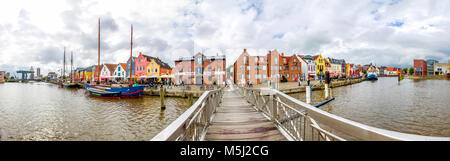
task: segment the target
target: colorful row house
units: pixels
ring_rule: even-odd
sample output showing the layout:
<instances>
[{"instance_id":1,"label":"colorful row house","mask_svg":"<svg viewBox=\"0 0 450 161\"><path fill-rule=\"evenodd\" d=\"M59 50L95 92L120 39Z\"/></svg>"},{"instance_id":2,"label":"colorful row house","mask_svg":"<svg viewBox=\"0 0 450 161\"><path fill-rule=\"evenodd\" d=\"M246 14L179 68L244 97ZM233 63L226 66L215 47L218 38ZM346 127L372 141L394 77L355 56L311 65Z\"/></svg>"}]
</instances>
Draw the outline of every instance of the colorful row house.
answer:
<instances>
[{"instance_id":1,"label":"colorful row house","mask_svg":"<svg viewBox=\"0 0 450 161\"><path fill-rule=\"evenodd\" d=\"M323 77L325 73L326 69L325 64L326 66L325 61L320 53L319 55L317 55L313 57L316 65L316 73L318 77Z\"/></svg>"},{"instance_id":2,"label":"colorful row house","mask_svg":"<svg viewBox=\"0 0 450 161\"><path fill-rule=\"evenodd\" d=\"M172 71L172 68L166 63L160 60L159 58L145 55L139 52L139 56L135 58L135 65L134 70L135 74L137 77L148 76L156 76L171 75Z\"/></svg>"},{"instance_id":3,"label":"colorful row house","mask_svg":"<svg viewBox=\"0 0 450 161\"><path fill-rule=\"evenodd\" d=\"M226 59L225 55L210 56L206 56L200 53L198 53L191 57L182 57L176 60L175 61L175 67L173 68L174 78L174 82L177 84L195 84L199 85L203 84L206 85L221 84L219 85L225 84L226 78Z\"/></svg>"},{"instance_id":4,"label":"colorful row house","mask_svg":"<svg viewBox=\"0 0 450 161\"><path fill-rule=\"evenodd\" d=\"M311 78L317 78L316 69L316 64L313 56L309 55L304 55L306 56L300 56L302 59L306 61L307 65L307 73L305 78L307 79L309 78L313 79Z\"/></svg>"}]
</instances>

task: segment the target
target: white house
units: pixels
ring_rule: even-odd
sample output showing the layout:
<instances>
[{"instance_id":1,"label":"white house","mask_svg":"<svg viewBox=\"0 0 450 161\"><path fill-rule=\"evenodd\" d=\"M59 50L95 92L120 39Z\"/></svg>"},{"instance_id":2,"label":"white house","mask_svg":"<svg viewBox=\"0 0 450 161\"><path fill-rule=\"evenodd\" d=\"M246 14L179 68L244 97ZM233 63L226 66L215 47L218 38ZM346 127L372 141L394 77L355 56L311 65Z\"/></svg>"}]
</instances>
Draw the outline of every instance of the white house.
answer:
<instances>
[{"instance_id":1,"label":"white house","mask_svg":"<svg viewBox=\"0 0 450 161\"><path fill-rule=\"evenodd\" d=\"M316 68L315 61L313 57L314 56L308 55L306 55L302 57L304 61L305 60L307 64L307 74L306 76L310 75L312 80L313 79L316 77Z\"/></svg>"},{"instance_id":2,"label":"white house","mask_svg":"<svg viewBox=\"0 0 450 161\"><path fill-rule=\"evenodd\" d=\"M119 63L115 69L113 75L114 78L120 78L125 80L127 75L127 64L125 63Z\"/></svg>"},{"instance_id":3,"label":"white house","mask_svg":"<svg viewBox=\"0 0 450 161\"><path fill-rule=\"evenodd\" d=\"M301 64L301 74L302 72L301 78L304 80L306 80L308 71L308 65L306 61L301 57L299 55L295 55L300 62Z\"/></svg>"},{"instance_id":4,"label":"white house","mask_svg":"<svg viewBox=\"0 0 450 161\"><path fill-rule=\"evenodd\" d=\"M115 64L104 64L100 74L100 78L103 79L109 79L111 78L113 73L115 70L115 68L119 65Z\"/></svg>"}]
</instances>

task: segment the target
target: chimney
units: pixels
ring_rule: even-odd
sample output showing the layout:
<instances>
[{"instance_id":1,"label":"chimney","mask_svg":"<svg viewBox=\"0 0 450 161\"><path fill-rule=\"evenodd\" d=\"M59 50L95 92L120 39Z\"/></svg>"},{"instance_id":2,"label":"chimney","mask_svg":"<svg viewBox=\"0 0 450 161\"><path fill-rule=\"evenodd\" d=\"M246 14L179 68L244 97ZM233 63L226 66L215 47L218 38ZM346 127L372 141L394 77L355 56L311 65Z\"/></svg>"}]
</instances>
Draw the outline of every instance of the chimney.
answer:
<instances>
[{"instance_id":1,"label":"chimney","mask_svg":"<svg viewBox=\"0 0 450 161\"><path fill-rule=\"evenodd\" d=\"M244 50L245 54L247 51L245 47Z\"/></svg>"},{"instance_id":2,"label":"chimney","mask_svg":"<svg viewBox=\"0 0 450 161\"><path fill-rule=\"evenodd\" d=\"M281 56L284 56L284 53L281 53Z\"/></svg>"}]
</instances>

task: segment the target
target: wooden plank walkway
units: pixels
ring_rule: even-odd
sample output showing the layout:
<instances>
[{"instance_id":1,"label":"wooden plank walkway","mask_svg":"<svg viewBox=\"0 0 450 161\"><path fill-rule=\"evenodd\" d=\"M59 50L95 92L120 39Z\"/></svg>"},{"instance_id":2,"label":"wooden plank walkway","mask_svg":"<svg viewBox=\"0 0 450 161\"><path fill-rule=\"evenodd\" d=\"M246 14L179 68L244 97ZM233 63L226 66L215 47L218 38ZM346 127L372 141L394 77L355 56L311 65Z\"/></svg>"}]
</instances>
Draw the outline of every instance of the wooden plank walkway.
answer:
<instances>
[{"instance_id":1,"label":"wooden plank walkway","mask_svg":"<svg viewBox=\"0 0 450 161\"><path fill-rule=\"evenodd\" d=\"M212 141L241 141L283 141L287 140L276 127L274 123L266 118L263 114L257 111L236 91L224 91L221 106L217 108L217 110L213 120L208 128L206 133L205 140Z\"/></svg>"}]
</instances>

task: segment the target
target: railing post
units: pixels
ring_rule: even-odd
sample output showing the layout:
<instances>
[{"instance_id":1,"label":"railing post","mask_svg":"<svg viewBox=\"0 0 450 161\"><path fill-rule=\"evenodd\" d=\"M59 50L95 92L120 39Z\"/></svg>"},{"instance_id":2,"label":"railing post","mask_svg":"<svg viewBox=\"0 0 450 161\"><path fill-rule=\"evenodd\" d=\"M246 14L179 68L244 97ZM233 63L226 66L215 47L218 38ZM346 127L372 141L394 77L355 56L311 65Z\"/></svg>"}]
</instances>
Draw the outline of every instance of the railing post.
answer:
<instances>
[{"instance_id":1,"label":"railing post","mask_svg":"<svg viewBox=\"0 0 450 161\"><path fill-rule=\"evenodd\" d=\"M270 93L269 98L269 106L271 111L272 109L272 121L276 122L277 118L277 103L275 99L276 99L273 93Z\"/></svg>"}]
</instances>

